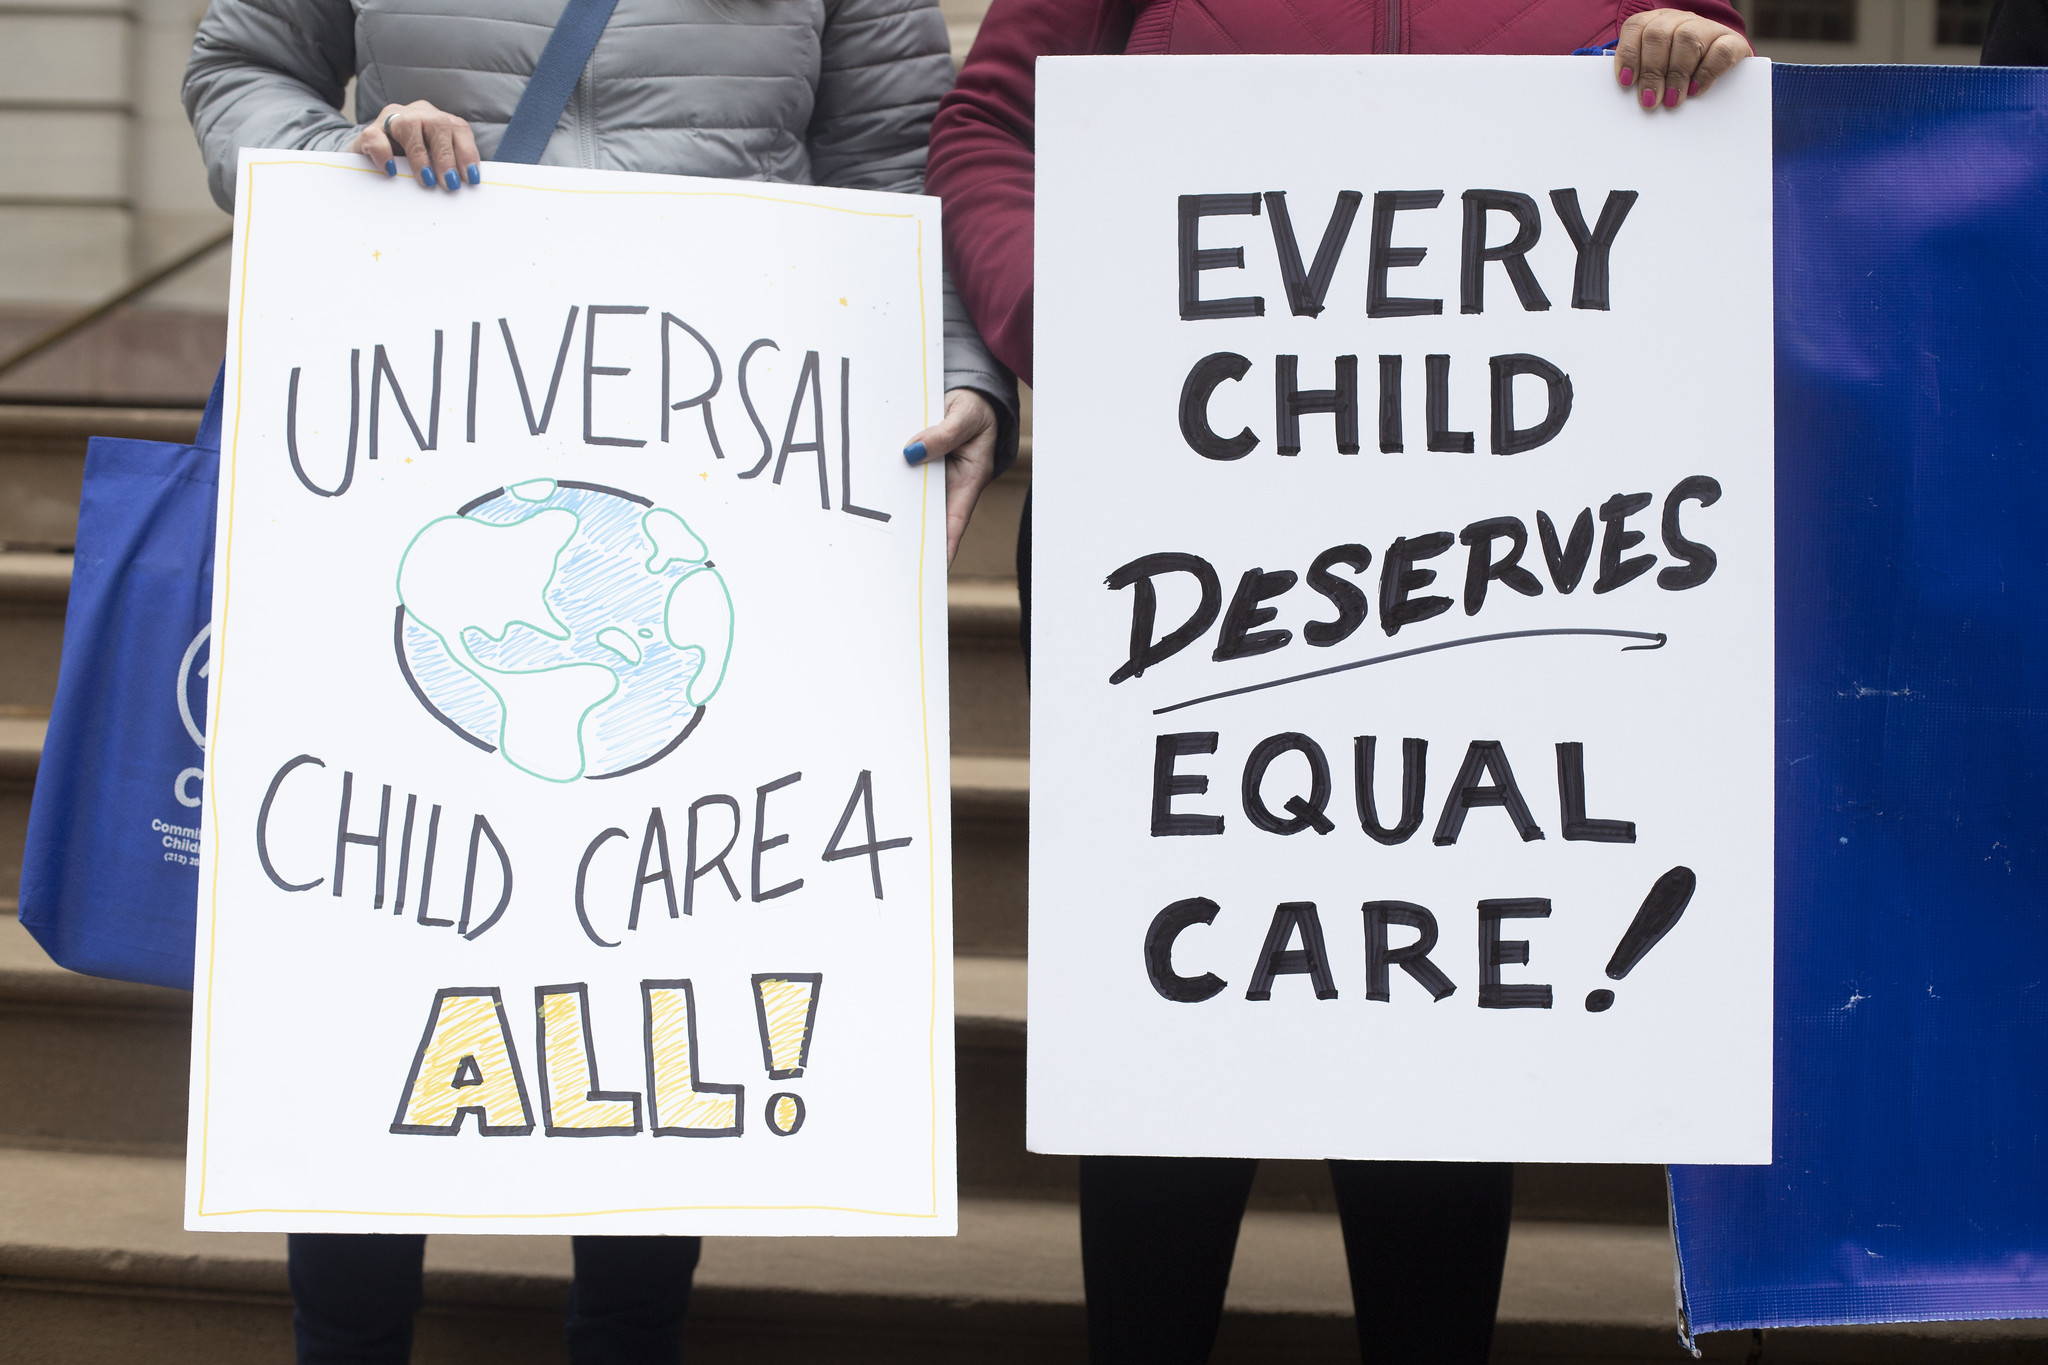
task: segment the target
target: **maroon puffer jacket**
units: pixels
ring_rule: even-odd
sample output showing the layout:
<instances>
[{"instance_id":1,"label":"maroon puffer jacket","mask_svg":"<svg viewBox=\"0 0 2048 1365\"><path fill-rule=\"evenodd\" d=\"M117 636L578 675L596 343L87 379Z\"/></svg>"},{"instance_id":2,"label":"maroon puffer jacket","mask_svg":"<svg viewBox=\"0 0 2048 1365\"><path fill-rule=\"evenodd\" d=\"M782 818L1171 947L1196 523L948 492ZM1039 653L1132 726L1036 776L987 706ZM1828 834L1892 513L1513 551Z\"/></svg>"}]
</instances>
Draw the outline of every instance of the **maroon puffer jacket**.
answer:
<instances>
[{"instance_id":1,"label":"maroon puffer jacket","mask_svg":"<svg viewBox=\"0 0 2048 1365\"><path fill-rule=\"evenodd\" d=\"M1028 382L1031 373L1034 145L1034 63L1038 56L1113 53L1301 53L1561 54L1610 42L1627 16L1655 8L1682 7L1744 32L1741 18L1725 0L1684 0L1675 6L1655 0L994 0L953 92L943 101L932 128L926 187L945 200L946 253L954 281L992 351Z\"/></svg>"}]
</instances>

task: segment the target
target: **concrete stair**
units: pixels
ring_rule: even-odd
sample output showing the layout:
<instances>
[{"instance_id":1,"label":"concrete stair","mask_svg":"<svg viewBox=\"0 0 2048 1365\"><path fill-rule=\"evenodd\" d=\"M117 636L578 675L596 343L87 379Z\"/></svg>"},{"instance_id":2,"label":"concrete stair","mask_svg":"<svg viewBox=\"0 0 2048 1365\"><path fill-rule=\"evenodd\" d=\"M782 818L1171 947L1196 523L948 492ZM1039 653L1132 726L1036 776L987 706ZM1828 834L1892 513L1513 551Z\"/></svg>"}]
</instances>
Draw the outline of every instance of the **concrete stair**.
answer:
<instances>
[{"instance_id":1,"label":"concrete stair","mask_svg":"<svg viewBox=\"0 0 2048 1365\"><path fill-rule=\"evenodd\" d=\"M1013 564L1015 526L1031 470L1028 448L1017 469L989 489L956 562L950 587L961 1235L958 1239L715 1239L708 1242L690 1327L693 1362L744 1361L775 1351L818 1362L1079 1361L1085 1358L1073 1160L1024 1151L1025 856L1029 782L1028 719ZM190 1005L185 993L81 977L54 966L9 914L0 918L0 1227L0 1360L11 1362L247 1362L288 1359L290 1314L280 1236L183 1232L180 1211ZM1678 1362L1661 1170L1648 1167L1521 1167L1496 1362ZM198 420L195 410L0 407L0 892L18 882L23 832L57 668L86 435L188 440ZM1341 1243L1321 1163L1263 1163L1236 1262L1217 1361L1336 1362L1357 1359ZM432 1239L417 1361L508 1364L562 1359L557 1326L569 1269L566 1239L444 1236ZM1789 1363L2048 1360L2048 1331L2033 1323L1771 1332L1762 1346L1747 1333L1707 1345L1709 1359Z\"/></svg>"}]
</instances>

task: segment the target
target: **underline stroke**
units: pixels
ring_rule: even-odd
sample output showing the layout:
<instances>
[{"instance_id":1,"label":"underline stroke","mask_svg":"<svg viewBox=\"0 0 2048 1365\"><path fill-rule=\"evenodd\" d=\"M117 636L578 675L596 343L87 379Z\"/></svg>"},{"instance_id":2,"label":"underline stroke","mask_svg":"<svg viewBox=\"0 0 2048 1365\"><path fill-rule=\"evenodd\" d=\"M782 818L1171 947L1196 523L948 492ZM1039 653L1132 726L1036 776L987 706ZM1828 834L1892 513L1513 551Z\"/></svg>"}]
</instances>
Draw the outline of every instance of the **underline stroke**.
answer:
<instances>
[{"instance_id":1,"label":"underline stroke","mask_svg":"<svg viewBox=\"0 0 2048 1365\"><path fill-rule=\"evenodd\" d=\"M1160 715L1208 702L1260 691L1438 651L1505 640L1547 636L1599 636L1644 640L1652 643L1624 647L1623 652L1660 649L1668 642L1666 633L1600 628L1546 628L1495 633L1440 642L1213 693L1155 709L1151 714Z\"/></svg>"}]
</instances>

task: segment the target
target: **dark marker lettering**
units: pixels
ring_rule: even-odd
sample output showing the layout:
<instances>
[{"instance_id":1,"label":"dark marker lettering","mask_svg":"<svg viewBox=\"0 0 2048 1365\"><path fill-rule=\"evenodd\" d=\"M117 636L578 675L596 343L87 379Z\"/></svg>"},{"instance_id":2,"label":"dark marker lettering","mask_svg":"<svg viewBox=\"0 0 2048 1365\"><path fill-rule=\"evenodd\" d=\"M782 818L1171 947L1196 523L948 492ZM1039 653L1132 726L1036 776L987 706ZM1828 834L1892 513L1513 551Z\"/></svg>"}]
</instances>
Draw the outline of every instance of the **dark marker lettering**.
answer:
<instances>
[{"instance_id":1,"label":"dark marker lettering","mask_svg":"<svg viewBox=\"0 0 2048 1365\"><path fill-rule=\"evenodd\" d=\"M1291 312L1297 316L1319 317L1339 257L1363 197L1358 191L1339 191L1311 268L1304 274L1299 247L1292 226L1284 192L1267 192L1264 196Z\"/></svg>"},{"instance_id":2,"label":"dark marker lettering","mask_svg":"<svg viewBox=\"0 0 2048 1365\"><path fill-rule=\"evenodd\" d=\"M1196 363L1184 384L1179 405L1180 430L1189 447L1206 458L1224 461L1242 458L1258 445L1259 439L1247 426L1233 436L1225 439L1215 432L1208 419L1208 405L1215 389L1221 382L1241 380L1251 367L1249 359L1234 353L1222 352L1208 355Z\"/></svg>"},{"instance_id":3,"label":"dark marker lettering","mask_svg":"<svg viewBox=\"0 0 2048 1365\"><path fill-rule=\"evenodd\" d=\"M1616 494L1604 502L1598 512L1604 527L1600 546L1599 571L1593 589L1597 596L1624 586L1649 570L1657 562L1653 553L1622 559L1623 552L1643 542L1645 534L1625 528L1627 518L1647 508L1652 500L1652 494L1646 493Z\"/></svg>"},{"instance_id":4,"label":"dark marker lettering","mask_svg":"<svg viewBox=\"0 0 2048 1365\"><path fill-rule=\"evenodd\" d=\"M1309 976L1317 1000L1337 1000L1338 996L1329 967L1323 932L1314 902L1290 902L1277 905L1246 997L1250 1001L1270 1001L1272 981L1278 975L1301 974ZM1287 947L1299 933L1303 947L1296 949Z\"/></svg>"},{"instance_id":5,"label":"dark marker lettering","mask_svg":"<svg viewBox=\"0 0 2048 1365\"><path fill-rule=\"evenodd\" d=\"M797 452L815 452L820 488L821 509L830 511L819 352L807 351L798 378L771 482L779 486L783 476L788 455ZM808 442L792 443L806 397L806 385L813 415L813 434Z\"/></svg>"},{"instance_id":6,"label":"dark marker lettering","mask_svg":"<svg viewBox=\"0 0 2048 1365\"><path fill-rule=\"evenodd\" d=\"M1537 203L1527 194L1498 190L1476 189L1463 192L1463 229L1461 259L1461 314L1483 313L1484 264L1494 261L1503 264L1525 311L1547 311L1551 306L1525 258L1539 239L1542 225ZM1505 245L1490 248L1485 245L1489 212L1508 212L1517 222L1516 236Z\"/></svg>"},{"instance_id":7,"label":"dark marker lettering","mask_svg":"<svg viewBox=\"0 0 2048 1365\"><path fill-rule=\"evenodd\" d=\"M913 841L910 836L904 836L883 840L878 838L872 790L872 771L864 769L859 773L839 821L822 855L822 861L831 862L857 857L865 857L869 860L873 895L876 900L884 900L879 853L907 846ZM857 807L864 813L866 843L841 848L840 841L845 835Z\"/></svg>"},{"instance_id":8,"label":"dark marker lettering","mask_svg":"<svg viewBox=\"0 0 2048 1365\"><path fill-rule=\"evenodd\" d=\"M1447 799L1432 839L1436 846L1456 844L1468 809L1497 806L1505 809L1523 842L1544 839L1544 832L1537 826L1519 789L1500 741L1476 740L1471 743ZM1492 777L1492 783L1481 784L1482 776Z\"/></svg>"},{"instance_id":9,"label":"dark marker lettering","mask_svg":"<svg viewBox=\"0 0 2048 1365\"><path fill-rule=\"evenodd\" d=\"M1402 742L1401 816L1398 823L1390 828L1382 825L1378 816L1374 791L1376 736L1367 735L1354 738L1355 799L1359 821L1364 832L1380 844L1391 846L1403 843L1418 830L1424 816L1427 740L1406 737Z\"/></svg>"},{"instance_id":10,"label":"dark marker lettering","mask_svg":"<svg viewBox=\"0 0 2048 1365\"><path fill-rule=\"evenodd\" d=\"M1586 814L1586 783L1584 769L1583 744L1579 742L1561 742L1556 745L1562 836L1565 840L1613 843L1634 843L1636 839L1635 826L1631 821L1607 819L1589 819Z\"/></svg>"},{"instance_id":11,"label":"dark marker lettering","mask_svg":"<svg viewBox=\"0 0 2048 1365\"><path fill-rule=\"evenodd\" d=\"M1333 789L1326 755L1317 743L1305 734L1289 732L1267 737L1258 744L1247 759L1241 782L1241 801L1248 819L1259 829L1286 837L1312 827L1325 834L1334 828L1324 815ZM1301 753L1309 766L1310 790L1306 797L1296 796L1283 806L1293 814L1293 819L1281 819L1265 804L1261 788L1268 769L1281 755L1291 751Z\"/></svg>"},{"instance_id":12,"label":"dark marker lettering","mask_svg":"<svg viewBox=\"0 0 2048 1365\"><path fill-rule=\"evenodd\" d=\"M392 790L389 785L383 785L377 833L373 836L351 832L348 827L352 796L353 773L345 770L338 813L332 893L337 899L343 895L343 878L347 848L350 843L373 847L376 851L374 908L381 909L385 900L387 839Z\"/></svg>"},{"instance_id":13,"label":"dark marker lettering","mask_svg":"<svg viewBox=\"0 0 2048 1365\"><path fill-rule=\"evenodd\" d=\"M627 926L629 930L637 930L645 888L658 881L665 893L669 918L679 918L679 911L664 820L659 806L651 808L643 837ZM650 865L657 856L659 861L656 871L649 872Z\"/></svg>"},{"instance_id":14,"label":"dark marker lettering","mask_svg":"<svg viewBox=\"0 0 2048 1365\"><path fill-rule=\"evenodd\" d=\"M393 397L418 449L425 451L437 449L442 385L443 332L438 329L434 332L431 391L428 403L428 428L424 436L414 417L383 345L374 346L369 416L368 459L379 459L380 404L383 387L388 383Z\"/></svg>"},{"instance_id":15,"label":"dark marker lettering","mask_svg":"<svg viewBox=\"0 0 2048 1365\"><path fill-rule=\"evenodd\" d=\"M743 406L762 444L762 456L753 467L738 476L744 479L752 479L760 474L774 454L774 443L753 402L747 381L747 365L757 351L764 348L779 351L779 345L771 339L762 338L750 343L743 352L736 368Z\"/></svg>"},{"instance_id":16,"label":"dark marker lettering","mask_svg":"<svg viewBox=\"0 0 2048 1365\"><path fill-rule=\"evenodd\" d=\"M1578 255L1574 281L1572 308L1607 311L1610 305L1609 256L1614 239L1638 196L1636 191L1611 191L1605 201L1596 225L1589 233L1574 188L1551 191L1551 200Z\"/></svg>"},{"instance_id":17,"label":"dark marker lettering","mask_svg":"<svg viewBox=\"0 0 2048 1365\"><path fill-rule=\"evenodd\" d=\"M1220 583L1212 566L1196 555L1167 552L1144 556L1119 567L1104 581L1111 590L1134 588L1129 658L1110 675L1112 685L1143 674L1145 670L1182 650L1214 623L1221 606ZM1152 579L1168 572L1191 573L1200 585L1201 599L1194 613L1179 627L1155 642L1152 637L1157 609L1157 596Z\"/></svg>"},{"instance_id":18,"label":"dark marker lettering","mask_svg":"<svg viewBox=\"0 0 2048 1365\"><path fill-rule=\"evenodd\" d=\"M1175 1003L1197 1003L1210 999L1226 987L1227 983L1212 973L1204 972L1199 978L1179 975L1172 965L1173 948L1181 933L1196 924L1207 925L1213 923L1219 911L1216 902L1195 896L1175 902L1158 913L1149 925L1144 942L1144 955L1148 977L1160 997Z\"/></svg>"},{"instance_id":19,"label":"dark marker lettering","mask_svg":"<svg viewBox=\"0 0 2048 1365\"><path fill-rule=\"evenodd\" d=\"M1449 428L1449 376L1450 356L1446 354L1425 355L1425 407L1427 450L1437 453L1471 453L1475 447L1471 431L1454 431Z\"/></svg>"},{"instance_id":20,"label":"dark marker lettering","mask_svg":"<svg viewBox=\"0 0 2048 1365\"><path fill-rule=\"evenodd\" d=\"M1573 393L1570 377L1552 363L1534 355L1516 353L1491 357L1491 447L1494 455L1513 455L1536 449L1558 436L1571 412ZM1546 385L1547 403L1545 415L1535 426L1516 428L1514 406L1514 379L1523 374L1540 377Z\"/></svg>"},{"instance_id":21,"label":"dark marker lettering","mask_svg":"<svg viewBox=\"0 0 2048 1365\"><path fill-rule=\"evenodd\" d=\"M1591 557L1594 539L1592 510L1586 507L1577 515L1567 541L1560 547L1556 528L1548 514L1540 511L1537 516L1539 533L1545 558L1553 584L1560 594L1570 594L1579 583Z\"/></svg>"},{"instance_id":22,"label":"dark marker lettering","mask_svg":"<svg viewBox=\"0 0 2048 1365\"><path fill-rule=\"evenodd\" d=\"M1255 568L1245 572L1223 617L1212 659L1222 661L1256 656L1281 648L1292 640L1292 632L1286 629L1270 630L1252 629L1276 619L1277 609L1259 604L1291 591L1298 578L1290 569L1268 572Z\"/></svg>"},{"instance_id":23,"label":"dark marker lettering","mask_svg":"<svg viewBox=\"0 0 2048 1365\"><path fill-rule=\"evenodd\" d=\"M320 497L338 497L345 493L352 484L357 454L360 411L360 350L352 350L350 363L351 389L349 432L342 478L333 489L322 488L307 475L300 455L296 436L300 367L292 367L288 387L286 437L288 457L294 473L304 487Z\"/></svg>"},{"instance_id":24,"label":"dark marker lettering","mask_svg":"<svg viewBox=\"0 0 2048 1365\"><path fill-rule=\"evenodd\" d=\"M1368 604L1367 594L1356 585L1331 573L1332 566L1343 564L1358 576L1369 570L1372 559L1371 551L1359 544L1344 544L1325 549L1312 563L1305 579L1310 589L1326 597L1337 610L1337 619L1331 622L1313 621L1303 626L1303 638L1313 647L1333 646L1350 637L1366 619Z\"/></svg>"},{"instance_id":25,"label":"dark marker lettering","mask_svg":"<svg viewBox=\"0 0 2048 1365\"><path fill-rule=\"evenodd\" d=\"M1471 523L1460 533L1460 540L1470 551L1463 595L1464 612L1475 616L1483 606L1489 582L1497 579L1505 586L1524 596L1537 596L1542 590L1540 581L1519 563L1528 541L1526 526L1517 517L1499 517ZM1508 552L1497 561L1492 556L1492 545L1499 540L1508 541Z\"/></svg>"},{"instance_id":26,"label":"dark marker lettering","mask_svg":"<svg viewBox=\"0 0 2048 1365\"><path fill-rule=\"evenodd\" d=\"M1390 967L1399 966L1438 1003L1455 992L1455 984L1428 958L1438 939L1438 927L1434 915L1424 907L1403 901L1384 900L1364 903L1367 1000L1383 1002L1390 1001ZM1396 924L1417 930L1417 939L1397 949L1388 947L1389 926Z\"/></svg>"},{"instance_id":27,"label":"dark marker lettering","mask_svg":"<svg viewBox=\"0 0 2048 1365\"><path fill-rule=\"evenodd\" d=\"M764 853L789 842L789 836L783 833L764 840L767 798L773 792L796 783L803 776L799 770L757 788L755 815L756 831L752 846L751 879L751 900L757 903L777 898L801 888L805 881L800 877L765 892L761 888L761 861Z\"/></svg>"},{"instance_id":28,"label":"dark marker lettering","mask_svg":"<svg viewBox=\"0 0 2048 1365\"><path fill-rule=\"evenodd\" d=\"M507 318L502 317L498 320L530 435L545 434L550 423L576 322L579 315L579 307L573 305L568 312L546 398L539 419L535 418L528 389Z\"/></svg>"},{"instance_id":29,"label":"dark marker lettering","mask_svg":"<svg viewBox=\"0 0 2048 1365\"><path fill-rule=\"evenodd\" d=\"M1306 413L1334 413L1335 440L1339 454L1356 454L1359 448L1357 356L1348 355L1336 357L1334 388L1303 390L1298 387L1298 356L1282 354L1276 357L1275 399L1277 452L1285 457L1298 454L1301 450L1300 417Z\"/></svg>"},{"instance_id":30,"label":"dark marker lettering","mask_svg":"<svg viewBox=\"0 0 2048 1365\"><path fill-rule=\"evenodd\" d=\"M1438 531L1414 538L1396 538L1382 559L1379 598L1380 623L1383 631L1391 638L1403 626L1430 619L1450 609L1453 599L1440 595L1414 597L1410 595L1436 581L1435 570L1413 568L1415 562L1444 554L1454 542L1449 531Z\"/></svg>"},{"instance_id":31,"label":"dark marker lettering","mask_svg":"<svg viewBox=\"0 0 2048 1365\"><path fill-rule=\"evenodd\" d=\"M688 811L686 839L686 871L683 890L683 915L693 914L694 888L695 882L715 869L719 874L732 900L736 902L741 899L741 892L726 863L740 836L742 820L739 802L729 794L713 794L694 801ZM732 832L717 855L702 864L698 861L700 813L706 806L720 806L727 810L732 820Z\"/></svg>"},{"instance_id":32,"label":"dark marker lettering","mask_svg":"<svg viewBox=\"0 0 2048 1365\"><path fill-rule=\"evenodd\" d=\"M1156 740L1150 833L1154 837L1202 836L1221 834L1224 828L1224 816L1172 811L1172 801L1176 796L1207 794L1210 779L1204 774L1183 774L1176 771L1176 760L1182 756L1213 755L1218 748L1219 732L1190 732L1159 735Z\"/></svg>"},{"instance_id":33,"label":"dark marker lettering","mask_svg":"<svg viewBox=\"0 0 2048 1365\"><path fill-rule=\"evenodd\" d=\"M1379 360L1379 447L1382 453L1403 453L1402 400L1402 357L1398 355L1380 355Z\"/></svg>"},{"instance_id":34,"label":"dark marker lettering","mask_svg":"<svg viewBox=\"0 0 2048 1365\"><path fill-rule=\"evenodd\" d=\"M658 328L661 351L661 402L660 441L667 444L670 439L670 421L672 413L698 407L715 459L725 459L716 433L710 401L721 389L723 376L722 367L716 352L707 339L691 325L665 311L661 316ZM707 388L691 397L671 402L671 343L669 330L672 326L686 332L699 346L711 364L711 378Z\"/></svg>"},{"instance_id":35,"label":"dark marker lettering","mask_svg":"<svg viewBox=\"0 0 2048 1365\"><path fill-rule=\"evenodd\" d=\"M583 373L583 439L585 444L632 448L645 447L646 440L598 436L593 434L594 409L593 392L594 377L621 377L630 373L630 367L596 366L594 359L598 318L602 315L640 315L650 311L647 306L624 306L590 305L586 311L585 334L586 340ZM663 344L666 348L666 331L663 327ZM666 368L664 364L664 385L666 381Z\"/></svg>"},{"instance_id":36,"label":"dark marker lettering","mask_svg":"<svg viewBox=\"0 0 2048 1365\"><path fill-rule=\"evenodd\" d=\"M1388 270L1418 266L1426 256L1426 247L1394 247L1391 243L1395 214L1405 211L1435 209L1444 198L1442 190L1425 191L1381 191L1374 194L1370 238L1367 314L1371 318L1386 318L1442 314L1442 300L1389 296Z\"/></svg>"},{"instance_id":37,"label":"dark marker lettering","mask_svg":"<svg viewBox=\"0 0 2048 1365\"><path fill-rule=\"evenodd\" d=\"M1547 984L1502 984L1499 970L1502 965L1527 965L1531 959L1527 940L1501 940L1499 923L1505 919L1545 919L1551 915L1551 902L1543 898L1485 900L1478 902L1479 1007L1485 1009L1552 1008L1552 988Z\"/></svg>"},{"instance_id":38,"label":"dark marker lettering","mask_svg":"<svg viewBox=\"0 0 2048 1365\"><path fill-rule=\"evenodd\" d=\"M1199 245L1200 219L1212 216L1259 215L1261 202L1258 193L1241 194L1183 195L1178 199L1179 316L1187 321L1263 316L1264 299L1253 296L1206 300L1200 298L1200 273L1209 270L1244 267L1243 247L1202 249Z\"/></svg>"},{"instance_id":39,"label":"dark marker lettering","mask_svg":"<svg viewBox=\"0 0 2048 1365\"><path fill-rule=\"evenodd\" d=\"M268 843L268 823L274 802L286 777L298 768L307 764L324 768L324 761L309 754L301 754L289 760L274 774L259 808L255 831L256 845L260 864L268 877L279 888L287 892L298 892L313 889L325 879L317 878L304 883L289 883L278 873L271 858Z\"/></svg>"},{"instance_id":40,"label":"dark marker lettering","mask_svg":"<svg viewBox=\"0 0 2048 1365\"><path fill-rule=\"evenodd\" d=\"M1685 479L1675 486L1665 500L1662 518L1662 537L1667 550L1684 564L1661 569L1657 578L1658 586L1667 590L1679 591L1699 586L1713 576L1719 560L1711 548L1686 538L1680 527L1680 508L1685 501L1696 501L1703 507L1711 507L1720 499L1722 491L1718 481L1708 476L1696 475Z\"/></svg>"}]
</instances>

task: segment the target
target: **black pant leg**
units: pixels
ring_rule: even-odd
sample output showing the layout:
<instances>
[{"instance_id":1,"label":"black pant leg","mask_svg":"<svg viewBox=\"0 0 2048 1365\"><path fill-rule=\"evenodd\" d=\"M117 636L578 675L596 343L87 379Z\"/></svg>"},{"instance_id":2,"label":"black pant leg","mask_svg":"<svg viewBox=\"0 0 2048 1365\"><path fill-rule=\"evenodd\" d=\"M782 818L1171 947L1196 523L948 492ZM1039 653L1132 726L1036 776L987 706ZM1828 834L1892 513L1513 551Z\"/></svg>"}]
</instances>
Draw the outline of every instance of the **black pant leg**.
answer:
<instances>
[{"instance_id":1,"label":"black pant leg","mask_svg":"<svg viewBox=\"0 0 2048 1365\"><path fill-rule=\"evenodd\" d=\"M296 1358L300 1365L405 1365L410 1356L414 1317L421 1303L424 1236L400 1234L291 1234L288 1239L288 1277L293 1295Z\"/></svg>"},{"instance_id":2,"label":"black pant leg","mask_svg":"<svg viewBox=\"0 0 2048 1365\"><path fill-rule=\"evenodd\" d=\"M1091 1361L1096 1365L1205 1365L1215 1340L1240 1225L1257 1163L1251 1160L1096 1156L1080 1158L1080 1205L1083 1264Z\"/></svg>"},{"instance_id":3,"label":"black pant leg","mask_svg":"<svg viewBox=\"0 0 2048 1365\"><path fill-rule=\"evenodd\" d=\"M675 1365L681 1358L681 1344L694 1273L701 1251L701 1239L693 1236L577 1236L572 1239L575 1271L565 1329L571 1365Z\"/></svg>"},{"instance_id":4,"label":"black pant leg","mask_svg":"<svg viewBox=\"0 0 2048 1365\"><path fill-rule=\"evenodd\" d=\"M1493 1163L1331 1161L1330 1167L1343 1227L1363 1359L1369 1365L1486 1365L1498 1304L1511 1216L1513 1166Z\"/></svg>"}]
</instances>

